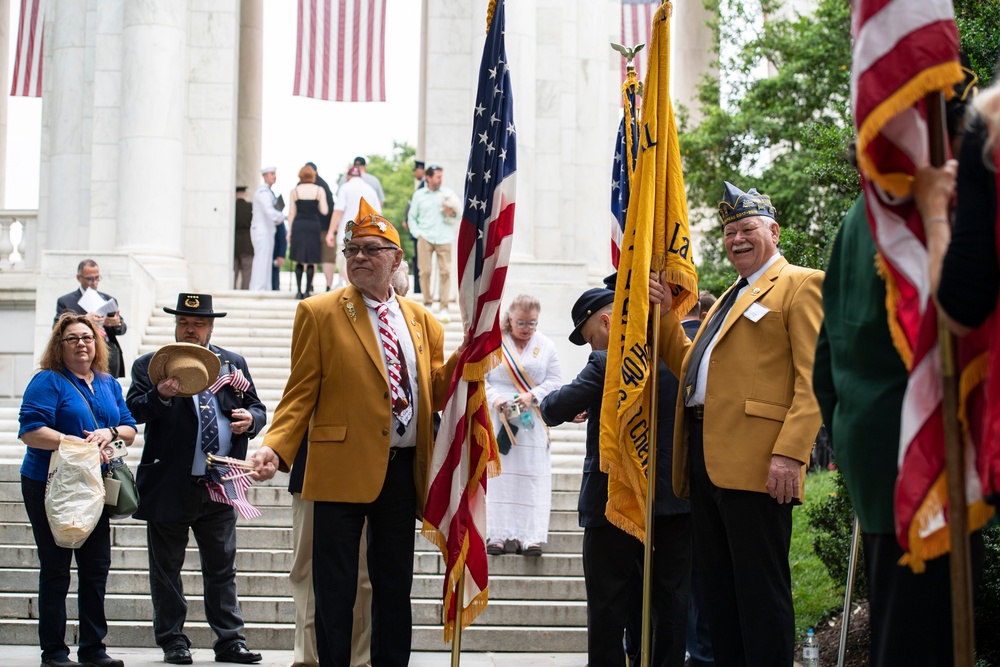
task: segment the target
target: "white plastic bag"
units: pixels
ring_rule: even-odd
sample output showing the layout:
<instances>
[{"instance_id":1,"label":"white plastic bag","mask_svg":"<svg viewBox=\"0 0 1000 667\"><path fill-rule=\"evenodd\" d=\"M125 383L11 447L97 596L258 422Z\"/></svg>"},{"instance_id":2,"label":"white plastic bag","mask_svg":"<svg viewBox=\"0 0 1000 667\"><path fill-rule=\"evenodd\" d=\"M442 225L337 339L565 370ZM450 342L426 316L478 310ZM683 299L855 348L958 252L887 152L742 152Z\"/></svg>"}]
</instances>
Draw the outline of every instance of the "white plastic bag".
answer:
<instances>
[{"instance_id":1,"label":"white plastic bag","mask_svg":"<svg viewBox=\"0 0 1000 667\"><path fill-rule=\"evenodd\" d=\"M75 549L82 546L96 526L104 509L105 492L101 472L100 452L95 444L63 439L51 456L45 498L46 514L55 543L60 547Z\"/></svg>"}]
</instances>

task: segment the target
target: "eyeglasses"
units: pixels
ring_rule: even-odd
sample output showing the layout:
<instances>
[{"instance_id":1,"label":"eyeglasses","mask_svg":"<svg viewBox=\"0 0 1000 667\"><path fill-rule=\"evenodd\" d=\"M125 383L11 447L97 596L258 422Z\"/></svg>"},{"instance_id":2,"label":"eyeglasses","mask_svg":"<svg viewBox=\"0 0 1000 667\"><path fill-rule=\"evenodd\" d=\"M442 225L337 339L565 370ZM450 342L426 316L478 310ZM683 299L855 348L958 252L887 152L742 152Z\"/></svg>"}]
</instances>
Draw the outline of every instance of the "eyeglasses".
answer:
<instances>
[{"instance_id":1,"label":"eyeglasses","mask_svg":"<svg viewBox=\"0 0 1000 667\"><path fill-rule=\"evenodd\" d=\"M382 246L374 245L356 246L347 246L341 251L346 258L352 258L361 253L367 258L374 258L381 252L389 250L398 250L397 246Z\"/></svg>"},{"instance_id":2,"label":"eyeglasses","mask_svg":"<svg viewBox=\"0 0 1000 667\"><path fill-rule=\"evenodd\" d=\"M95 336L91 334L86 334L82 336L71 335L61 339L63 343L75 346L82 341L88 345L92 344L95 340Z\"/></svg>"},{"instance_id":3,"label":"eyeglasses","mask_svg":"<svg viewBox=\"0 0 1000 667\"><path fill-rule=\"evenodd\" d=\"M516 320L515 325L519 328L528 328L533 329L537 328L537 324L538 324L537 320L526 321L520 320Z\"/></svg>"},{"instance_id":4,"label":"eyeglasses","mask_svg":"<svg viewBox=\"0 0 1000 667\"><path fill-rule=\"evenodd\" d=\"M98 275L96 276L79 276L83 281L91 283L98 282L102 281L102 276Z\"/></svg>"}]
</instances>

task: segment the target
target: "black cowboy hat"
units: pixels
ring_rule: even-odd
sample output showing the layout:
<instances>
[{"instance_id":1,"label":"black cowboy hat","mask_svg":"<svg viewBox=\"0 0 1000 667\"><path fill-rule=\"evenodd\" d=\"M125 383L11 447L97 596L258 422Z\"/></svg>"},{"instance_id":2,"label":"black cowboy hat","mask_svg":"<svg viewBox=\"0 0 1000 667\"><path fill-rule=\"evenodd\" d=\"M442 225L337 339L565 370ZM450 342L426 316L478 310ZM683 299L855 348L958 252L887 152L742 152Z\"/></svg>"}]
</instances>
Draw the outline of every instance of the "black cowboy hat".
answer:
<instances>
[{"instance_id":1,"label":"black cowboy hat","mask_svg":"<svg viewBox=\"0 0 1000 667\"><path fill-rule=\"evenodd\" d=\"M178 296L176 309L165 307L163 309L167 314L193 316L212 318L225 317L227 312L214 312L212 305L212 296L207 294L202 294L180 293Z\"/></svg>"}]
</instances>

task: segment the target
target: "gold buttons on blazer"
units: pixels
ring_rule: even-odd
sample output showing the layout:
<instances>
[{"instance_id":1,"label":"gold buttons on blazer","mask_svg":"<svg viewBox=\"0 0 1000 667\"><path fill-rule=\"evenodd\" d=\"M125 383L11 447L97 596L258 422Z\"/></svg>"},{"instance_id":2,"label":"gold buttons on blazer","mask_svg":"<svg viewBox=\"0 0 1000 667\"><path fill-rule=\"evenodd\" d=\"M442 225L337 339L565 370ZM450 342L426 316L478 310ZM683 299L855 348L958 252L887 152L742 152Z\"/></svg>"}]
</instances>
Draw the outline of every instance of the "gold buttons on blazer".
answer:
<instances>
[{"instance_id":1,"label":"gold buttons on blazer","mask_svg":"<svg viewBox=\"0 0 1000 667\"><path fill-rule=\"evenodd\" d=\"M752 294L756 294L760 293L760 288L755 288L752 290Z\"/></svg>"},{"instance_id":2,"label":"gold buttons on blazer","mask_svg":"<svg viewBox=\"0 0 1000 667\"><path fill-rule=\"evenodd\" d=\"M419 345L418 348L418 352L422 353L423 352L423 348L422 345Z\"/></svg>"},{"instance_id":3,"label":"gold buttons on blazer","mask_svg":"<svg viewBox=\"0 0 1000 667\"><path fill-rule=\"evenodd\" d=\"M384 394L384 398L386 399L389 398L389 392L385 392Z\"/></svg>"},{"instance_id":4,"label":"gold buttons on blazer","mask_svg":"<svg viewBox=\"0 0 1000 667\"><path fill-rule=\"evenodd\" d=\"M388 429L384 428L383 428L381 433L384 436L388 435L389 433Z\"/></svg>"}]
</instances>

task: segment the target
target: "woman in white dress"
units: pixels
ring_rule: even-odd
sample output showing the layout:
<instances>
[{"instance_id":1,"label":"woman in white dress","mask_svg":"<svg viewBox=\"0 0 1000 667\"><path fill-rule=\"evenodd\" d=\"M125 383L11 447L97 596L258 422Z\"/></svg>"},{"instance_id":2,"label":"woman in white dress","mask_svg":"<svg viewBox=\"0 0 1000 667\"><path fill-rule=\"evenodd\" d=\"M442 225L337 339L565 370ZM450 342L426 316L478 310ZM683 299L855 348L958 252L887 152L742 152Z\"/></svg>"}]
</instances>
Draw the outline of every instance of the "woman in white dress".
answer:
<instances>
[{"instance_id":1,"label":"woman in white dress","mask_svg":"<svg viewBox=\"0 0 1000 667\"><path fill-rule=\"evenodd\" d=\"M502 318L501 327L504 333L505 361L486 376L485 386L495 429L502 429L502 420L514 402L529 418L512 417L511 422L518 427L514 444L506 454L501 454L501 475L488 481L487 492L487 552L492 555L504 554L506 541L516 542L520 554L537 557L542 554L541 544L547 540L551 499L551 463L548 434L537 407L545 396L562 385L560 368L553 342L536 330L541 303L530 295L518 295ZM531 428L524 421L534 422Z\"/></svg>"}]
</instances>

